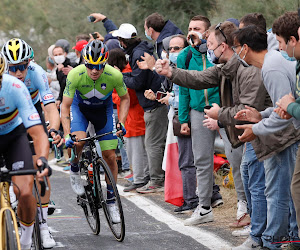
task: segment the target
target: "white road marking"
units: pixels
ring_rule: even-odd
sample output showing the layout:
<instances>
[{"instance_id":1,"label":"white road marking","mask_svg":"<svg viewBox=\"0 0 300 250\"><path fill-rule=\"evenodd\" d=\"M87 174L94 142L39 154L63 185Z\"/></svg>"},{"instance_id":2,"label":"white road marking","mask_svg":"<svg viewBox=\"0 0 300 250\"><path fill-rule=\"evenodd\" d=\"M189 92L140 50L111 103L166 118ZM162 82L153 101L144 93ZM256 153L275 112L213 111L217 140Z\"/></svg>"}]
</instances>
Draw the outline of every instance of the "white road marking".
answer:
<instances>
[{"instance_id":1,"label":"white road marking","mask_svg":"<svg viewBox=\"0 0 300 250\"><path fill-rule=\"evenodd\" d=\"M138 207L157 220L162 222L168 225L171 229L180 233L184 235L189 236L201 244L210 249L215 250L220 250L231 249L233 246L228 242L224 240L215 234L212 233L198 227L192 226L184 226L183 220L177 218L160 207L150 200L136 193L127 193L122 191L124 187L118 185L119 194L127 199L133 203Z\"/></svg>"},{"instance_id":2,"label":"white road marking","mask_svg":"<svg viewBox=\"0 0 300 250\"><path fill-rule=\"evenodd\" d=\"M170 227L173 230L190 237L206 247L213 250L224 250L233 248L232 244L226 241L217 235L195 226L184 226L183 220L177 218L157 205L149 199L146 198L136 193L127 192L123 192L123 186L118 185L119 194L136 205L138 207L144 211L155 219L164 223ZM53 170L59 171L64 173L69 174L69 171L64 171L63 168L53 164L49 164Z\"/></svg>"}]
</instances>

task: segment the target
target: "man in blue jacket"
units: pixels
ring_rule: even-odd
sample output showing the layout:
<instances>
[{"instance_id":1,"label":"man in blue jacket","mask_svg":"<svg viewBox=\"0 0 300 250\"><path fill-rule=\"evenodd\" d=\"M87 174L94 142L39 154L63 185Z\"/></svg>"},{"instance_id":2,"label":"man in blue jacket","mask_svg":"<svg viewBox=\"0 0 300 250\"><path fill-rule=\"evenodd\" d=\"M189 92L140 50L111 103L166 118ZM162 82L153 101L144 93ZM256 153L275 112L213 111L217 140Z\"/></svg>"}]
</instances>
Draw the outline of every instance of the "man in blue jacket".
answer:
<instances>
[{"instance_id":1,"label":"man in blue jacket","mask_svg":"<svg viewBox=\"0 0 300 250\"><path fill-rule=\"evenodd\" d=\"M155 52L160 59L161 57L161 53L163 49L163 45L162 42L164 38L174 35L179 34L183 34L181 30L172 22L170 20L166 21L164 19L161 15L157 13L154 13L150 15L145 19L144 29L145 27L145 36L150 40L154 40L155 42Z\"/></svg>"}]
</instances>

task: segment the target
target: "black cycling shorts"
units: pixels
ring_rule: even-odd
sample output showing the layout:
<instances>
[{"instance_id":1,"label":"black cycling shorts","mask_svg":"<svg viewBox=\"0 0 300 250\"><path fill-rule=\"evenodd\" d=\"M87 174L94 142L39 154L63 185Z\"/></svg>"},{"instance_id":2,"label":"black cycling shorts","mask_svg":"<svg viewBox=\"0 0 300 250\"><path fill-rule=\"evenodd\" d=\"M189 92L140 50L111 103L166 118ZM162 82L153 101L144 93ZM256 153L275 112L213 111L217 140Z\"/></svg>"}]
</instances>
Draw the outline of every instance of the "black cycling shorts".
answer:
<instances>
[{"instance_id":1,"label":"black cycling shorts","mask_svg":"<svg viewBox=\"0 0 300 250\"><path fill-rule=\"evenodd\" d=\"M26 130L23 124L22 124L6 135L0 135L0 155L2 154L5 160L6 167L10 170L21 170L34 169L33 164L31 151L28 140Z\"/></svg>"}]
</instances>

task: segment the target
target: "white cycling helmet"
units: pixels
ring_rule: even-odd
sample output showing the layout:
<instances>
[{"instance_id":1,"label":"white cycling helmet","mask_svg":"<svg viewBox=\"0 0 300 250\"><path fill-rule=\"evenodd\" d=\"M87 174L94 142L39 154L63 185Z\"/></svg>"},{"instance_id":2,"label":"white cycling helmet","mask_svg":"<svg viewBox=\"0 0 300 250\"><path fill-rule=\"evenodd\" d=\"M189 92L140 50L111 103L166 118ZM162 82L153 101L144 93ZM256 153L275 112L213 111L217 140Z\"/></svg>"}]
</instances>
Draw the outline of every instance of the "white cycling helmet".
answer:
<instances>
[{"instance_id":1,"label":"white cycling helmet","mask_svg":"<svg viewBox=\"0 0 300 250\"><path fill-rule=\"evenodd\" d=\"M31 47L23 40L18 38L14 38L6 42L2 48L2 52L7 59L9 64L17 64L29 59L32 53Z\"/></svg>"}]
</instances>

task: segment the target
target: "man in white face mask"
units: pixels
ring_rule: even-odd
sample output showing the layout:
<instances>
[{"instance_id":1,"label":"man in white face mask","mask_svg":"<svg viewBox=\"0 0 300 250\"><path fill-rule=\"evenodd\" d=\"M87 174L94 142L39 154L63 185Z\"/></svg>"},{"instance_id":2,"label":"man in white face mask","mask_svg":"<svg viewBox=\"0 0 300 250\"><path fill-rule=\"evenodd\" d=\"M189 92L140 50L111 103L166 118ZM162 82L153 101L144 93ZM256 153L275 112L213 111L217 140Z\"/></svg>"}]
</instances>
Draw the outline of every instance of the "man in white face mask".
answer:
<instances>
[{"instance_id":1,"label":"man in white face mask","mask_svg":"<svg viewBox=\"0 0 300 250\"><path fill-rule=\"evenodd\" d=\"M191 172L196 166L195 177L197 177L199 200L199 207L193 216L185 221L185 225L193 225L201 223L213 221L213 217L211 207L223 204L222 198L218 191L219 187L213 184L213 162L214 142L217 131L212 131L203 126L203 122L205 114L203 109L207 106L212 106L212 103L220 103L218 87L209 89L199 90L194 90L179 86L179 106L178 110L179 120L181 124L181 133L185 135L191 134L192 145L192 149L189 154L192 159L193 164L190 164L181 169L184 172ZM202 54L199 50L199 47L194 44L195 40L202 42L203 35L211 25L209 19L199 15L192 18L189 24L187 39L190 45L179 53L177 52L180 48L169 45L169 57L171 62L176 60L178 68L202 71L209 67L213 66L207 59L206 54ZM199 209L203 210L203 216L198 216ZM213 185L216 192L213 194ZM189 203L190 207L193 208L192 203ZM189 121L191 125L188 125Z\"/></svg>"},{"instance_id":2,"label":"man in white face mask","mask_svg":"<svg viewBox=\"0 0 300 250\"><path fill-rule=\"evenodd\" d=\"M53 54L54 60L57 65L57 71L56 71L58 82L59 80L60 88L60 92L57 100L56 103L58 110L61 103L64 89L66 85L66 79L68 74L71 69L77 65L72 65L69 58L67 58L67 54L63 47L57 46L55 46L52 52Z\"/></svg>"}]
</instances>

